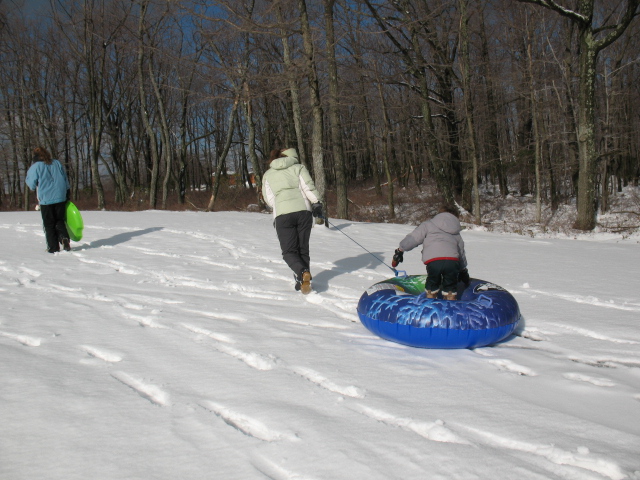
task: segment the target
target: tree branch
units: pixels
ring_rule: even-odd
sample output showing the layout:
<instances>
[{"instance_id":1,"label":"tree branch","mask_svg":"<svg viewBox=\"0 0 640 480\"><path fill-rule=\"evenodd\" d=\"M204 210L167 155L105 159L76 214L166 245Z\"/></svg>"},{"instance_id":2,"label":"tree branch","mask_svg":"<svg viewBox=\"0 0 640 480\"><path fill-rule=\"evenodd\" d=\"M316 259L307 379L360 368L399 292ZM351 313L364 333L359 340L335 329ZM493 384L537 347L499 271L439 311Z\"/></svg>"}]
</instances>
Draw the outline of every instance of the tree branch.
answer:
<instances>
[{"instance_id":1,"label":"tree branch","mask_svg":"<svg viewBox=\"0 0 640 480\"><path fill-rule=\"evenodd\" d=\"M613 26L613 31L597 42L595 46L596 52L605 48L619 38L629 25L636 15L636 10L640 4L640 0L628 0L627 5L627 9L621 21L617 25Z\"/></svg>"},{"instance_id":2,"label":"tree branch","mask_svg":"<svg viewBox=\"0 0 640 480\"><path fill-rule=\"evenodd\" d=\"M585 23L589 22L589 18L572 10L557 4L555 0L516 0L522 3L527 3L541 6L547 8L556 12L563 16L567 17L576 22L581 23Z\"/></svg>"}]
</instances>

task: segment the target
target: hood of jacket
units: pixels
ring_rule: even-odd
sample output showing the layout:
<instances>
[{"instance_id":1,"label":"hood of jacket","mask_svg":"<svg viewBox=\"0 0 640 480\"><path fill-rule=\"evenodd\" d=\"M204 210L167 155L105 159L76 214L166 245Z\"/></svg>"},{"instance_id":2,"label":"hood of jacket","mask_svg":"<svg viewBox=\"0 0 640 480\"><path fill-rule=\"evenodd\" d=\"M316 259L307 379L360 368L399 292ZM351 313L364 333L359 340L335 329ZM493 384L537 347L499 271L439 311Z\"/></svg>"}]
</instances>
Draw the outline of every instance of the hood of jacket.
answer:
<instances>
[{"instance_id":1,"label":"hood of jacket","mask_svg":"<svg viewBox=\"0 0 640 480\"><path fill-rule=\"evenodd\" d=\"M288 168L293 165L298 163L297 158L291 157L282 157L274 160L270 163L270 167L276 170L280 170Z\"/></svg>"},{"instance_id":2,"label":"hood of jacket","mask_svg":"<svg viewBox=\"0 0 640 480\"><path fill-rule=\"evenodd\" d=\"M430 220L436 227L445 232L452 235L459 234L462 228L459 220L452 214L447 212L443 212L438 214Z\"/></svg>"}]
</instances>

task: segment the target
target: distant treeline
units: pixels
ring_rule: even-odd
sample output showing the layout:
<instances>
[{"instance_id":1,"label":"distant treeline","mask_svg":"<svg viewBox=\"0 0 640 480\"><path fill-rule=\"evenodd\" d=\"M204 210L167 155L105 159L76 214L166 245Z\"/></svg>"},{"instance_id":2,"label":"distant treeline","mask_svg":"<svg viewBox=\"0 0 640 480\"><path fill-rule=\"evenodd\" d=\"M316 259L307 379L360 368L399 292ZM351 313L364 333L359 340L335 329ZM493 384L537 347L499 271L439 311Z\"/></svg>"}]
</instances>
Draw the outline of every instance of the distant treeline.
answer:
<instances>
[{"instance_id":1,"label":"distant treeline","mask_svg":"<svg viewBox=\"0 0 640 480\"><path fill-rule=\"evenodd\" d=\"M494 190L496 195L535 194L538 210L577 198L577 229L593 229L597 212L608 210L609 195L640 178L640 39L639 0L390 0L185 0L53 0L37 11L22 9L13 2L0 2L0 200L27 209L30 196L23 182L35 147L42 145L63 162L69 174L74 198L79 191L90 190L101 209L109 202L124 203L133 193L146 195L150 208L165 208L171 195L185 203L190 192L205 188L212 193L208 208L213 210L221 181L234 174L236 184L255 189L249 175L254 175L258 187L272 148L297 147L301 161L308 166L323 197L327 188L336 191L336 216L349 219L348 187L366 180L387 196L391 218L394 212L394 186L434 184L445 202L457 202L481 221L480 188Z\"/></svg>"}]
</instances>

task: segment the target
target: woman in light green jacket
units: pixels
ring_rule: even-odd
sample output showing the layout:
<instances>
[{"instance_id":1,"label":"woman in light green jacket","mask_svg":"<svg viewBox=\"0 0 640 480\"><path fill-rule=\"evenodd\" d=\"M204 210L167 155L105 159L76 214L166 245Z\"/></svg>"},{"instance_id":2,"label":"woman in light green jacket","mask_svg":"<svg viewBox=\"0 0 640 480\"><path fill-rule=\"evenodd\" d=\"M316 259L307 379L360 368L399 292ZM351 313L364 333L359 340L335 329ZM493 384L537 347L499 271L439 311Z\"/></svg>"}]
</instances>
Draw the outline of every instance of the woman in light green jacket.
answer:
<instances>
[{"instance_id":1,"label":"woman in light green jacket","mask_svg":"<svg viewBox=\"0 0 640 480\"><path fill-rule=\"evenodd\" d=\"M262 192L265 202L273 209L274 223L282 251L283 258L294 273L295 282L295 289L305 294L311 293L311 283L309 241L312 227L313 217L323 218L320 196L306 167L298 162L298 157L295 149L272 150L270 158L270 167L263 177Z\"/></svg>"}]
</instances>

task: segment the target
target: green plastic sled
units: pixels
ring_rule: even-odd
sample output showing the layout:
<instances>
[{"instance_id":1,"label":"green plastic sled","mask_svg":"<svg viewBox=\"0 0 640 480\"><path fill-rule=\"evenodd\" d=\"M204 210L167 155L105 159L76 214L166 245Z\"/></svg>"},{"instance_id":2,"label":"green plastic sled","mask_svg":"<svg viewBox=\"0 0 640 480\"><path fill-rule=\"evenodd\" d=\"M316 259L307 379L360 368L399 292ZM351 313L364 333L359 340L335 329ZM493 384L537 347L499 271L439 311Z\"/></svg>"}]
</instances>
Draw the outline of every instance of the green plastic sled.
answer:
<instances>
[{"instance_id":1,"label":"green plastic sled","mask_svg":"<svg viewBox=\"0 0 640 480\"><path fill-rule=\"evenodd\" d=\"M77 207L69 200L66 204L66 225L69 237L72 241L80 241L82 238L84 225L82 217Z\"/></svg>"}]
</instances>

